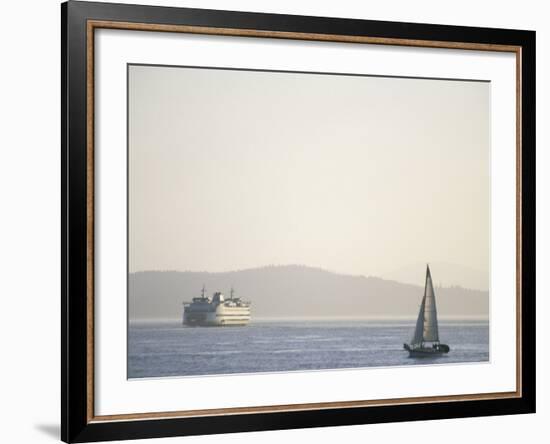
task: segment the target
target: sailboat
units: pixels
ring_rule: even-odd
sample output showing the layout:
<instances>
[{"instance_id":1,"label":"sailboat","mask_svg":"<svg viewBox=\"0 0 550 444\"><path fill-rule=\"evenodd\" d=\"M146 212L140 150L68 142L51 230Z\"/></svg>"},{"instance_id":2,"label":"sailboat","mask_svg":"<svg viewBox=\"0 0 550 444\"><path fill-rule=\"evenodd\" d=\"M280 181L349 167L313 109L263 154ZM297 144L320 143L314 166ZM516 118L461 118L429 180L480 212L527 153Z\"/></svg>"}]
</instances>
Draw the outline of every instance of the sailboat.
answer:
<instances>
[{"instance_id":1,"label":"sailboat","mask_svg":"<svg viewBox=\"0 0 550 444\"><path fill-rule=\"evenodd\" d=\"M450 352L450 346L440 343L439 338L437 315L435 296L429 264L427 265L424 295L420 308L416 324L415 332L410 344L404 343L404 349L408 351L410 357L435 357Z\"/></svg>"}]
</instances>

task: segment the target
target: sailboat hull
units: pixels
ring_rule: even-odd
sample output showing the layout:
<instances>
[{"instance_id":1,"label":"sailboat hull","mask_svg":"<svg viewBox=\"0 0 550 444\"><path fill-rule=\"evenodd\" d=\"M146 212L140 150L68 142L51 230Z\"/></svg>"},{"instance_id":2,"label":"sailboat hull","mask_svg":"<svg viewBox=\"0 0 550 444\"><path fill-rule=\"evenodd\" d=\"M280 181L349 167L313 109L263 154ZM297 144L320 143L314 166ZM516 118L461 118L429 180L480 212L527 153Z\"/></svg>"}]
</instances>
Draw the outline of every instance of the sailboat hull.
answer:
<instances>
[{"instance_id":1,"label":"sailboat hull","mask_svg":"<svg viewBox=\"0 0 550 444\"><path fill-rule=\"evenodd\" d=\"M409 357L418 358L432 357L436 357L447 354L450 350L449 346L445 344L438 344L434 346L430 347L412 347L407 344L404 344L404 348L409 352Z\"/></svg>"}]
</instances>

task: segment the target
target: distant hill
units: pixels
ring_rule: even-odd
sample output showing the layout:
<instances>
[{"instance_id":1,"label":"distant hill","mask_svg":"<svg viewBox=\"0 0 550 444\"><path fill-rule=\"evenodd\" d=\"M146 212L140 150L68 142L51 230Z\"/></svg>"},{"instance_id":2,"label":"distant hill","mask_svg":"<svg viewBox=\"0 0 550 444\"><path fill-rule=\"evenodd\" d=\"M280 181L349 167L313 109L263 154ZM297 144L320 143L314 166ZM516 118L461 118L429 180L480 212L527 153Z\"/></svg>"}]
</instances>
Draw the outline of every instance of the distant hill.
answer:
<instances>
[{"instance_id":1,"label":"distant hill","mask_svg":"<svg viewBox=\"0 0 550 444\"><path fill-rule=\"evenodd\" d=\"M343 275L304 266L290 265L286 266L270 266L239 271L217 273L199 272L151 271L132 273L129 277L129 315L131 320L143 319L180 318L182 310L182 301L190 301L192 297L199 296L203 283L209 295L216 290L228 294L231 286L235 288L236 295L252 302L253 317L322 317L326 316L357 317L413 317L417 315L423 292L423 285L413 285L372 277ZM470 290L459 287L441 288L435 287L439 316L459 317L488 316L489 296L487 291ZM439 282L434 274L434 283Z\"/></svg>"},{"instance_id":2,"label":"distant hill","mask_svg":"<svg viewBox=\"0 0 550 444\"><path fill-rule=\"evenodd\" d=\"M434 277L434 284L440 284L445 287L447 287L459 284L464 287L472 289L487 291L489 287L489 274L465 266L441 262L430 262L430 268ZM426 265L422 263L417 263L406 266L381 275L381 278L405 283L414 284L418 283L418 278L422 276L423 269Z\"/></svg>"}]
</instances>

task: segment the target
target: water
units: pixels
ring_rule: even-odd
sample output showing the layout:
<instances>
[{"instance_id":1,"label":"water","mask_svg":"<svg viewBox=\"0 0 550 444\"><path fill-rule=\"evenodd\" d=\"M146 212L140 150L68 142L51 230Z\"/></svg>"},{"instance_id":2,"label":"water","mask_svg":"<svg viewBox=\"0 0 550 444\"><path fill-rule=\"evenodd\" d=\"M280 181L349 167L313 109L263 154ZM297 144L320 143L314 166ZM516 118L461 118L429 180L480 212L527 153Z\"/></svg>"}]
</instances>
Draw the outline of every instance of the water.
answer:
<instances>
[{"instance_id":1,"label":"water","mask_svg":"<svg viewBox=\"0 0 550 444\"><path fill-rule=\"evenodd\" d=\"M128 377L130 378L294 371L372 367L381 366L482 362L489 360L489 324L485 322L439 321L440 340L451 347L450 353L436 358L409 358L402 344L409 341L414 329L414 321L300 321L254 322L244 327L185 327L176 322L152 323L131 323L128 333Z\"/></svg>"}]
</instances>

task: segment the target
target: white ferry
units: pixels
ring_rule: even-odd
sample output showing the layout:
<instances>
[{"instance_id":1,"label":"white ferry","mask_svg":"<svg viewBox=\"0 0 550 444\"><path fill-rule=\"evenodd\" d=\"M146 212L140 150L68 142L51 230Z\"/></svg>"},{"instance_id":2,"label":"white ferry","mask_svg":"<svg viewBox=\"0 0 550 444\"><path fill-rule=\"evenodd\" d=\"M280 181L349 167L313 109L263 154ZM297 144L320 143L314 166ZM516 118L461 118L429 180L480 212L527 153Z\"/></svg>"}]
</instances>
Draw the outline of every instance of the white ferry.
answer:
<instances>
[{"instance_id":1,"label":"white ferry","mask_svg":"<svg viewBox=\"0 0 550 444\"><path fill-rule=\"evenodd\" d=\"M250 302L234 297L234 291L231 287L230 296L227 300L221 292L215 292L211 298L205 295L205 289L203 285L201 296L193 298L191 302L184 302L183 321L183 325L192 326L243 326L249 323L251 316Z\"/></svg>"}]
</instances>

